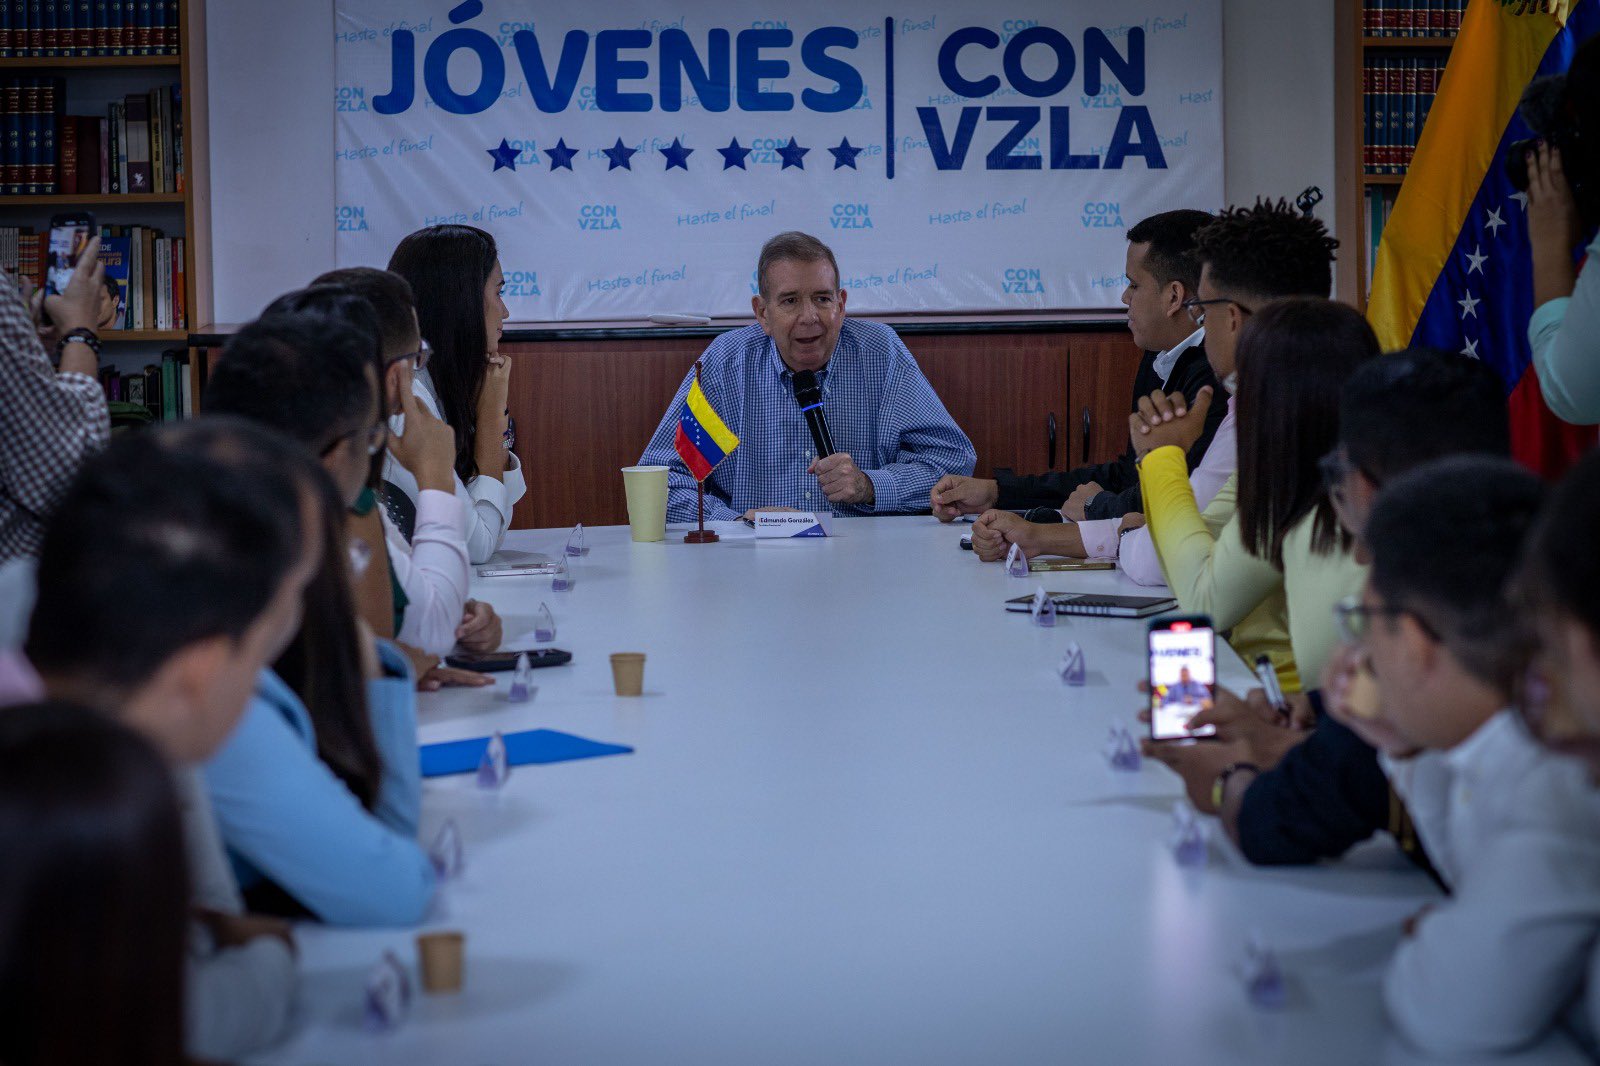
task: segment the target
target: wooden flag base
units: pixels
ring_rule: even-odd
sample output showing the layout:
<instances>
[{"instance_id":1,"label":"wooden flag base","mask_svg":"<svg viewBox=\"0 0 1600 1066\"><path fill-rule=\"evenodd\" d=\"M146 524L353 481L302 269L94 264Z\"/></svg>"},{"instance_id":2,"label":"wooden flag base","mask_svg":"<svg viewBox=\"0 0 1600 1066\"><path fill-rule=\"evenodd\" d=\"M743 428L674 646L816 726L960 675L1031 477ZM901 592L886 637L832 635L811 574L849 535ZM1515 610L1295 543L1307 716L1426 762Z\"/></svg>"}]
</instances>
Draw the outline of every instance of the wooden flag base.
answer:
<instances>
[{"instance_id":1,"label":"wooden flag base","mask_svg":"<svg viewBox=\"0 0 1600 1066\"><path fill-rule=\"evenodd\" d=\"M697 529L687 532L684 537L684 543L697 544L717 543L719 539L718 534L714 531L705 529L704 516L704 486L703 481L697 481ZM697 362L696 372L698 376L699 367Z\"/></svg>"}]
</instances>

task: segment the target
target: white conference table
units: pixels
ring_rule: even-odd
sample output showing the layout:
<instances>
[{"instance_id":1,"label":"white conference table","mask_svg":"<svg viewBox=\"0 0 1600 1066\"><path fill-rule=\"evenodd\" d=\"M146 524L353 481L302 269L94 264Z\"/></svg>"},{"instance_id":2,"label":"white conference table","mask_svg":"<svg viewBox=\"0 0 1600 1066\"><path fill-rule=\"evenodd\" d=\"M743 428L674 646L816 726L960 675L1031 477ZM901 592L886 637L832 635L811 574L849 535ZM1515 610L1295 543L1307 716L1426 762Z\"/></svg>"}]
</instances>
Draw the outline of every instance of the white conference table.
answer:
<instances>
[{"instance_id":1,"label":"white conference table","mask_svg":"<svg viewBox=\"0 0 1600 1066\"><path fill-rule=\"evenodd\" d=\"M592 529L575 589L555 594L547 576L477 580L474 591L506 616L508 646L526 646L540 602L549 603L572 665L538 671L534 702L510 705L504 673L493 688L421 697L424 743L542 727L636 747L627 755L515 769L503 791L483 792L469 774L425 783L423 841L453 817L465 841L466 871L445 887L426 928L462 929L468 938L465 991L453 997L417 994L411 1018L394 1033L362 1028L363 977L387 947L415 970L414 930L300 930L304 981L296 1033L263 1063L536 1064L1377 1063L1414 1059L1384 1023L1378 981L1403 919L1439 894L1384 837L1334 865L1304 869L1251 868L1213 826L1209 865L1181 868L1169 850L1178 780L1157 763L1130 774L1109 768L1102 751L1112 721L1133 722L1144 665L1143 621L1063 617L1052 630L1001 610L1001 601L1035 588L1139 592L1118 573L1044 574L1020 581L956 548L961 531L925 517L838 521L833 540L759 542L736 533L717 545L631 544L626 527ZM1290 983L1289 1005L1271 1012L1250 1005L1235 970L1252 929L1275 947ZM644 698L613 696L608 654L647 652ZM1085 648L1089 685L1066 688L1052 670L1069 640ZM506 549L560 554L567 530L513 532ZM1526 1061L1583 1062L1566 1040L1551 1039ZM1251 682L1242 661L1224 650L1220 680L1238 690Z\"/></svg>"}]
</instances>

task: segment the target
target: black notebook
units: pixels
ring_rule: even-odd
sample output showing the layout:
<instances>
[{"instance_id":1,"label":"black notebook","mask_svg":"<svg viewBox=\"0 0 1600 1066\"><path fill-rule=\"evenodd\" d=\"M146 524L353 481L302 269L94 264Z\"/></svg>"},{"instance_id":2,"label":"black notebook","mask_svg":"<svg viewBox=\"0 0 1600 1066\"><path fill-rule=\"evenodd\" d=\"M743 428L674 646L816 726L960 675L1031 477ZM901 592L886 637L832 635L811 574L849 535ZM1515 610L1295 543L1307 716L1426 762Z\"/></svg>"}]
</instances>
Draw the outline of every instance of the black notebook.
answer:
<instances>
[{"instance_id":1,"label":"black notebook","mask_svg":"<svg viewBox=\"0 0 1600 1066\"><path fill-rule=\"evenodd\" d=\"M1149 597L1080 593L1049 593L1058 613L1080 615L1128 618L1141 618L1176 609L1178 605L1176 600L1170 597ZM1006 601L1006 611L1026 613L1031 610L1033 595L1025 595Z\"/></svg>"}]
</instances>

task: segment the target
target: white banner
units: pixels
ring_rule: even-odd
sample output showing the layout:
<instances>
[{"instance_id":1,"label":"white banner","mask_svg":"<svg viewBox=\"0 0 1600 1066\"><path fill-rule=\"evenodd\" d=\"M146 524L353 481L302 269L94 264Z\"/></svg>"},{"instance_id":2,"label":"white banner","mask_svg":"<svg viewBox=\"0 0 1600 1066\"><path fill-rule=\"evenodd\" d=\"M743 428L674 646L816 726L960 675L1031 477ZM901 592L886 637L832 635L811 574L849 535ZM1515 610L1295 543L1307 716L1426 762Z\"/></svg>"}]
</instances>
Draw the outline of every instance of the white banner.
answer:
<instances>
[{"instance_id":1,"label":"white banner","mask_svg":"<svg viewBox=\"0 0 1600 1066\"><path fill-rule=\"evenodd\" d=\"M482 227L497 238L514 322L638 319L661 314L748 315L756 255L765 239L787 228L813 233L835 249L853 313L1115 308L1121 292L1126 228L1147 214L1179 207L1217 208L1222 198L1221 0L1001 0L993 5L927 0L910 9L830 0L766 14L738 0L620 0L594 5L470 0L337 0L337 257L341 265L382 265L406 233L441 221Z\"/></svg>"}]
</instances>

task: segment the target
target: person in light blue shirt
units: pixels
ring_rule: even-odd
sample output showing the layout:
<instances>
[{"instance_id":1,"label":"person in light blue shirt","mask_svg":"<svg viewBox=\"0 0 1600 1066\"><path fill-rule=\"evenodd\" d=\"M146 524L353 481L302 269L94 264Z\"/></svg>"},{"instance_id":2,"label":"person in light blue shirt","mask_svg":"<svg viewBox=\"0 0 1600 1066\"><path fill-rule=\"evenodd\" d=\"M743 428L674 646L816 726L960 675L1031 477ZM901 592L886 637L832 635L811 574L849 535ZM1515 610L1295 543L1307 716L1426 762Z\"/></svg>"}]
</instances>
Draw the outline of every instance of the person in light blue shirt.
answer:
<instances>
[{"instance_id":1,"label":"person in light blue shirt","mask_svg":"<svg viewBox=\"0 0 1600 1066\"><path fill-rule=\"evenodd\" d=\"M204 768L204 778L220 831L245 893L270 881L325 923L341 925L405 926L422 921L435 894L436 875L430 860L416 839L420 809L420 764L417 752L414 680L405 657L391 643L378 642L383 676L367 683L368 705L383 769L380 788L370 812L319 757L311 715L295 692L269 668L259 675L256 694L236 732Z\"/></svg>"},{"instance_id":2,"label":"person in light blue shirt","mask_svg":"<svg viewBox=\"0 0 1600 1066\"><path fill-rule=\"evenodd\" d=\"M847 320L836 260L827 245L806 234L789 231L766 242L758 263L759 294L751 299L758 323L717 337L702 356L701 385L709 401L741 443L706 479L705 519L730 521L757 509L780 507L847 515L865 515L927 509L932 486L946 474L970 475L975 463L974 447L952 418L897 335L882 323ZM669 467L668 521L693 521L696 516L696 483L673 446L681 412L694 370L683 381L639 463ZM836 453L819 457L793 392L794 373L809 370L816 373Z\"/></svg>"}]
</instances>

